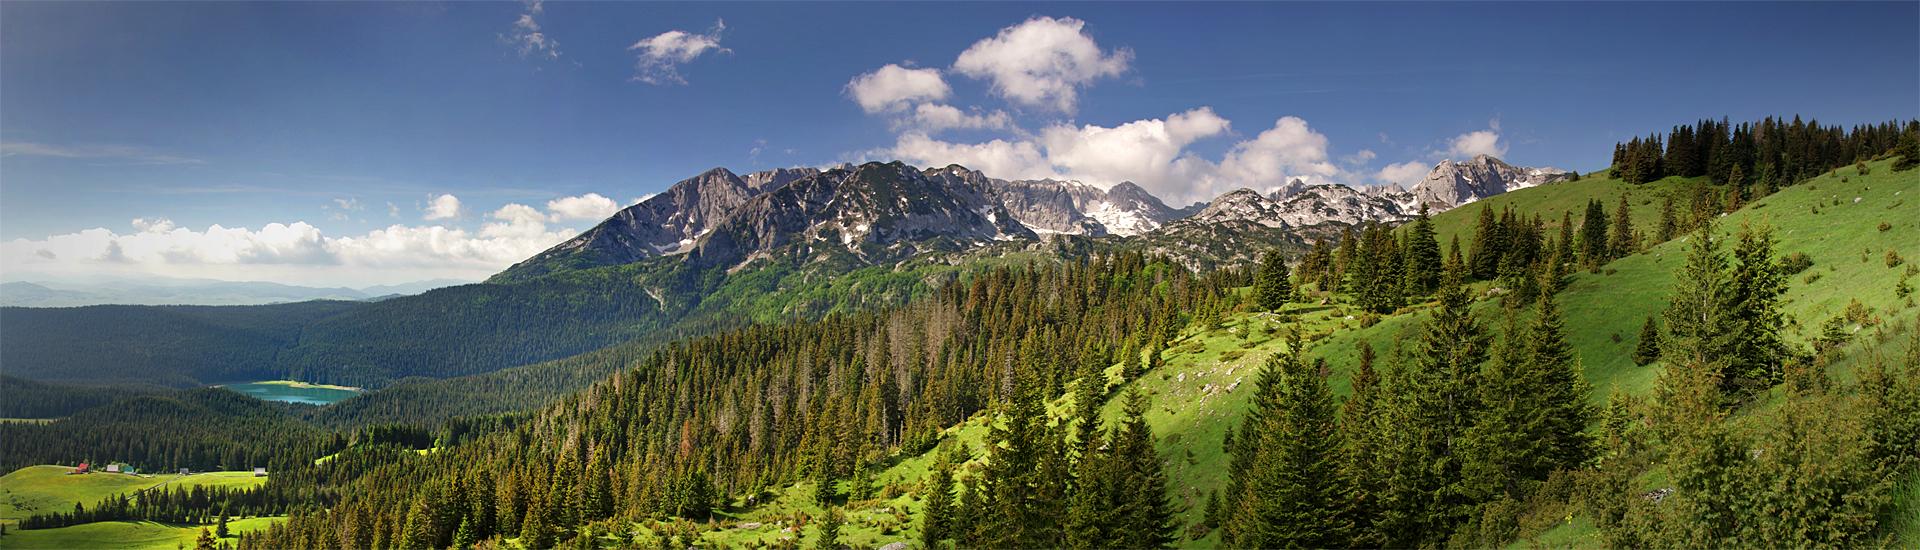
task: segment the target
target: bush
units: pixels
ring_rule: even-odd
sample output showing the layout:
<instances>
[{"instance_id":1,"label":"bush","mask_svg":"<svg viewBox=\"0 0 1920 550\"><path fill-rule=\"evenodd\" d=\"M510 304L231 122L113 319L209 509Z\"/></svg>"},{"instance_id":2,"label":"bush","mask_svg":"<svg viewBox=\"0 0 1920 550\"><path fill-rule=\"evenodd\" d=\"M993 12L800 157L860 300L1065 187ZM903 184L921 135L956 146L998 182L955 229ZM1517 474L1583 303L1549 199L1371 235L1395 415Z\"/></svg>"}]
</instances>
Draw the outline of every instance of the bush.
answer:
<instances>
[{"instance_id":1,"label":"bush","mask_svg":"<svg viewBox=\"0 0 1920 550\"><path fill-rule=\"evenodd\" d=\"M1794 275L1802 272L1810 268L1814 262L1809 256L1801 252L1796 252L1783 257L1780 261L1781 267L1786 275Z\"/></svg>"},{"instance_id":2,"label":"bush","mask_svg":"<svg viewBox=\"0 0 1920 550\"><path fill-rule=\"evenodd\" d=\"M1904 263L1904 259L1893 249L1887 249L1884 259L1885 265L1889 268L1896 267Z\"/></svg>"},{"instance_id":3,"label":"bush","mask_svg":"<svg viewBox=\"0 0 1920 550\"><path fill-rule=\"evenodd\" d=\"M1890 223L1882 221L1877 227L1880 232L1884 232L1889 231L1892 227Z\"/></svg>"},{"instance_id":4,"label":"bush","mask_svg":"<svg viewBox=\"0 0 1920 550\"><path fill-rule=\"evenodd\" d=\"M1871 172L1869 167L1864 161L1856 162L1856 170L1858 174L1863 176L1870 175Z\"/></svg>"}]
</instances>

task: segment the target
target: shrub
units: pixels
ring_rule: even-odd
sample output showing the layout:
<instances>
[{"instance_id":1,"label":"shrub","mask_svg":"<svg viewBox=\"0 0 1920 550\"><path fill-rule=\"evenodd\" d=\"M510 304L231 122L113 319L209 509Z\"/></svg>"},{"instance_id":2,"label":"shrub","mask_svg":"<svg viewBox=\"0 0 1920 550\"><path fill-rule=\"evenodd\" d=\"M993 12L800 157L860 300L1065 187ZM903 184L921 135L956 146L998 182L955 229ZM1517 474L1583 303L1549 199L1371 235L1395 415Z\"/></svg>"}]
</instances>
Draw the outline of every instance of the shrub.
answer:
<instances>
[{"instance_id":1,"label":"shrub","mask_svg":"<svg viewBox=\"0 0 1920 550\"><path fill-rule=\"evenodd\" d=\"M1887 249L1884 259L1885 265L1889 268L1896 267L1904 263L1904 259L1893 249Z\"/></svg>"},{"instance_id":2,"label":"shrub","mask_svg":"<svg viewBox=\"0 0 1920 550\"><path fill-rule=\"evenodd\" d=\"M1820 279L1823 274L1819 272L1811 272L1803 279L1803 283L1811 285Z\"/></svg>"},{"instance_id":3,"label":"shrub","mask_svg":"<svg viewBox=\"0 0 1920 550\"><path fill-rule=\"evenodd\" d=\"M1858 174L1863 176L1870 175L1871 172L1869 166L1863 161L1856 162L1856 170Z\"/></svg>"},{"instance_id":4,"label":"shrub","mask_svg":"<svg viewBox=\"0 0 1920 550\"><path fill-rule=\"evenodd\" d=\"M1786 275L1794 275L1802 272L1810 268L1814 262L1807 254L1800 252L1794 252L1781 259L1780 262L1781 267Z\"/></svg>"},{"instance_id":5,"label":"shrub","mask_svg":"<svg viewBox=\"0 0 1920 550\"><path fill-rule=\"evenodd\" d=\"M1878 224L1878 231L1883 232L1889 231L1892 227L1890 223L1884 221Z\"/></svg>"}]
</instances>

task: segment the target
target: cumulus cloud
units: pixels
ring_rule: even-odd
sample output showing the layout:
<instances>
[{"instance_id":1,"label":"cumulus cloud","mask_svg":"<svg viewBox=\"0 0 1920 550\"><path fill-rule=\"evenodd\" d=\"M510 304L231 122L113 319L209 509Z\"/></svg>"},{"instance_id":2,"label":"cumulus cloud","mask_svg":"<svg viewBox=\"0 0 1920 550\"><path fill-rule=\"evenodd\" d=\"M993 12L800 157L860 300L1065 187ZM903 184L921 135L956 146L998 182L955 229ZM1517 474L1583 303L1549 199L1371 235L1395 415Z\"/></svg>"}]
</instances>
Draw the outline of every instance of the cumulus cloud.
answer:
<instances>
[{"instance_id":1,"label":"cumulus cloud","mask_svg":"<svg viewBox=\"0 0 1920 550\"><path fill-rule=\"evenodd\" d=\"M1504 157L1507 149L1502 143L1497 121L1493 123L1489 129L1470 132L1457 136L1450 141L1448 154L1455 157L1468 158L1479 155L1486 155L1498 157Z\"/></svg>"},{"instance_id":2,"label":"cumulus cloud","mask_svg":"<svg viewBox=\"0 0 1920 550\"><path fill-rule=\"evenodd\" d=\"M146 165L190 165L205 164L203 160L151 151L145 148L125 145L58 145L33 142L0 142L0 157L12 157L16 156L119 161L124 163Z\"/></svg>"},{"instance_id":3,"label":"cumulus cloud","mask_svg":"<svg viewBox=\"0 0 1920 550\"><path fill-rule=\"evenodd\" d=\"M536 57L534 58L557 59L561 56L558 43L545 35L537 19L544 11L543 2L539 0L524 1L525 9L514 21L508 33L501 36L502 40L515 48L521 58Z\"/></svg>"},{"instance_id":4,"label":"cumulus cloud","mask_svg":"<svg viewBox=\"0 0 1920 550\"><path fill-rule=\"evenodd\" d=\"M1311 128L1305 120L1288 115L1276 121L1273 127L1260 133L1255 139L1238 143L1224 157L1212 179L1216 182L1207 192L1214 193L1227 191L1234 187L1249 187L1264 191L1274 190L1298 178L1309 184L1333 183L1343 175L1342 171L1328 159L1328 138Z\"/></svg>"},{"instance_id":5,"label":"cumulus cloud","mask_svg":"<svg viewBox=\"0 0 1920 550\"><path fill-rule=\"evenodd\" d=\"M1191 152L1190 147L1201 140L1228 135L1231 129L1230 121L1205 106L1159 119L1138 120L1114 126L1054 124L1027 138L997 139L979 143L955 143L932 138L921 132L904 133L891 149L875 152L927 167L957 163L1002 179L1072 179L1104 188L1130 180L1173 204L1207 200L1242 186L1270 192L1298 178L1310 184L1333 183L1356 183L1359 178L1335 164L1328 152L1328 139L1298 117L1283 117L1253 138L1233 144L1217 163Z\"/></svg>"},{"instance_id":6,"label":"cumulus cloud","mask_svg":"<svg viewBox=\"0 0 1920 550\"><path fill-rule=\"evenodd\" d=\"M461 207L461 200L451 194L441 194L430 198L424 211L423 220L445 220L458 218Z\"/></svg>"},{"instance_id":7,"label":"cumulus cloud","mask_svg":"<svg viewBox=\"0 0 1920 550\"><path fill-rule=\"evenodd\" d=\"M940 101L947 98L952 91L937 69L927 68L913 69L894 64L888 64L874 71L856 76L846 85L846 92L866 113L899 112L915 102Z\"/></svg>"},{"instance_id":8,"label":"cumulus cloud","mask_svg":"<svg viewBox=\"0 0 1920 550\"><path fill-rule=\"evenodd\" d=\"M1060 177L1051 167L1037 144L1027 140L1013 141L997 139L975 144L953 143L934 139L921 132L909 132L898 137L895 146L881 153L913 164L925 166L942 166L957 164L983 172L997 178L1014 179L1043 179Z\"/></svg>"},{"instance_id":9,"label":"cumulus cloud","mask_svg":"<svg viewBox=\"0 0 1920 550\"><path fill-rule=\"evenodd\" d=\"M676 84L686 84L685 79L678 73L679 66L690 62L709 52L730 53L729 49L722 47L719 40L726 27L723 20L716 20L715 25L702 35L679 30L673 30L640 40L629 47L637 56L633 80L655 85Z\"/></svg>"},{"instance_id":10,"label":"cumulus cloud","mask_svg":"<svg viewBox=\"0 0 1920 550\"><path fill-rule=\"evenodd\" d=\"M570 229L549 229L544 214L528 205L510 204L492 213L478 232L442 226L391 226L355 236L331 237L307 222L270 223L255 229L211 225L203 230L184 229L163 218L135 219L129 234L100 227L35 239L15 239L0 244L0 262L8 266L10 275L47 278L80 275L203 277L231 280L274 280L297 284L344 285L381 284L440 277L480 279L575 235Z\"/></svg>"},{"instance_id":11,"label":"cumulus cloud","mask_svg":"<svg viewBox=\"0 0 1920 550\"><path fill-rule=\"evenodd\" d=\"M582 195L558 198L547 202L546 207L552 221L558 222L573 221L598 221L613 215L620 207L615 201L597 193L589 193Z\"/></svg>"},{"instance_id":12,"label":"cumulus cloud","mask_svg":"<svg viewBox=\"0 0 1920 550\"><path fill-rule=\"evenodd\" d=\"M1388 165L1379 170L1376 176L1380 182L1400 185L1402 188L1409 189L1423 180L1431 170L1431 165L1416 160Z\"/></svg>"},{"instance_id":13,"label":"cumulus cloud","mask_svg":"<svg viewBox=\"0 0 1920 550\"><path fill-rule=\"evenodd\" d=\"M1124 181L1132 181L1158 193L1175 190L1177 172L1189 171L1203 161L1185 158L1184 148L1196 141L1226 133L1231 124L1208 108L1203 107L1159 119L1138 120L1110 128L1096 125L1071 126L1057 125L1044 129L1039 138L1047 153L1048 161L1069 177L1102 186L1109 186Z\"/></svg>"},{"instance_id":14,"label":"cumulus cloud","mask_svg":"<svg viewBox=\"0 0 1920 550\"><path fill-rule=\"evenodd\" d=\"M949 105L925 103L916 106L911 117L896 122L897 127L913 128L928 132L935 132L948 129L1007 129L1013 127L1012 117L1004 111L981 112L977 109L970 112Z\"/></svg>"},{"instance_id":15,"label":"cumulus cloud","mask_svg":"<svg viewBox=\"0 0 1920 550\"><path fill-rule=\"evenodd\" d=\"M954 70L966 76L990 81L995 93L1017 104L1066 112L1075 111L1079 89L1100 78L1118 76L1129 69L1133 54L1125 48L1103 51L1093 38L1084 31L1085 22L1072 18L1055 18L1041 16L1003 29L995 36L980 40L961 53L953 65Z\"/></svg>"}]
</instances>

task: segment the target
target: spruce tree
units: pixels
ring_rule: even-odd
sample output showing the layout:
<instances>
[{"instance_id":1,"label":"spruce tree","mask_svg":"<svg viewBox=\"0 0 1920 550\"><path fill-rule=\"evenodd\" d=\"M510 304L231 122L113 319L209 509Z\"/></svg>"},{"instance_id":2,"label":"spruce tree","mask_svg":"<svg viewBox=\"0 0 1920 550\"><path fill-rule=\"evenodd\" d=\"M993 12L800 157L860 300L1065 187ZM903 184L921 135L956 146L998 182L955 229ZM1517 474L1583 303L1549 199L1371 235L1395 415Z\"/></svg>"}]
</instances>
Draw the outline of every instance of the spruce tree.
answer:
<instances>
[{"instance_id":1,"label":"spruce tree","mask_svg":"<svg viewBox=\"0 0 1920 550\"><path fill-rule=\"evenodd\" d=\"M1374 530L1373 521L1378 514L1378 500L1383 492L1383 476L1379 474L1381 447L1387 444L1381 423L1383 408L1379 375L1374 366L1376 352L1363 340L1356 343L1358 362L1350 379L1352 393L1342 405L1340 420L1342 466L1340 474L1350 488L1346 515L1352 527L1352 544L1357 547L1378 547L1384 545L1384 538Z\"/></svg>"},{"instance_id":2,"label":"spruce tree","mask_svg":"<svg viewBox=\"0 0 1920 550\"><path fill-rule=\"evenodd\" d=\"M1734 325L1730 345L1729 370L1723 373L1723 382L1731 389L1734 385L1767 386L1778 383L1784 370L1784 364L1793 359L1793 354L1780 335L1785 329L1785 315L1780 311L1782 299L1787 287L1785 273L1773 256L1774 238L1769 227L1743 226L1738 234L1731 277L1731 312Z\"/></svg>"},{"instance_id":3,"label":"spruce tree","mask_svg":"<svg viewBox=\"0 0 1920 550\"><path fill-rule=\"evenodd\" d=\"M1409 294L1413 296L1423 296L1432 292L1438 283L1443 261L1442 254L1429 214L1428 208L1423 202L1417 216L1407 231L1404 266Z\"/></svg>"},{"instance_id":4,"label":"spruce tree","mask_svg":"<svg viewBox=\"0 0 1920 550\"><path fill-rule=\"evenodd\" d=\"M479 535L471 517L463 518L455 533L452 546L456 550L464 550L471 549L480 539Z\"/></svg>"},{"instance_id":5,"label":"spruce tree","mask_svg":"<svg viewBox=\"0 0 1920 550\"><path fill-rule=\"evenodd\" d=\"M1669 306L1664 315L1668 337L1662 341L1663 360L1674 368L1713 366L1715 382L1721 384L1738 326L1733 315L1733 286L1726 256L1715 239L1713 223L1706 221L1690 238L1686 263L1676 275Z\"/></svg>"},{"instance_id":6,"label":"spruce tree","mask_svg":"<svg viewBox=\"0 0 1920 550\"><path fill-rule=\"evenodd\" d=\"M548 521L547 514L542 505L533 504L528 506L525 518L520 522L521 528L519 535L519 541L522 546L529 549L540 550L553 547L555 534Z\"/></svg>"},{"instance_id":7,"label":"spruce tree","mask_svg":"<svg viewBox=\"0 0 1920 550\"><path fill-rule=\"evenodd\" d=\"M223 511L218 518L214 535L218 538L228 538L232 536L229 530L228 523L228 515Z\"/></svg>"},{"instance_id":8,"label":"spruce tree","mask_svg":"<svg viewBox=\"0 0 1920 550\"><path fill-rule=\"evenodd\" d=\"M1471 244L1467 259L1472 277L1479 280L1490 280L1497 276L1501 257L1505 251L1501 230L1491 206L1482 204L1479 208L1474 240Z\"/></svg>"},{"instance_id":9,"label":"spruce tree","mask_svg":"<svg viewBox=\"0 0 1920 550\"><path fill-rule=\"evenodd\" d=\"M1256 276L1255 289L1258 305L1263 311L1274 312L1280 311L1289 300L1292 293L1289 271L1283 255L1277 250L1271 250L1264 255Z\"/></svg>"},{"instance_id":10,"label":"spruce tree","mask_svg":"<svg viewBox=\"0 0 1920 550\"><path fill-rule=\"evenodd\" d=\"M1574 469L1586 462L1593 454L1592 443L1583 432L1592 421L1594 412L1586 400L1588 388L1574 356L1572 346L1567 339L1563 319L1553 293L1544 293L1539 301L1538 309L1527 334L1528 380L1536 381L1531 391L1541 403L1536 410L1546 421L1545 439L1549 442L1548 470L1532 472L1536 480L1543 480L1552 469Z\"/></svg>"},{"instance_id":11,"label":"spruce tree","mask_svg":"<svg viewBox=\"0 0 1920 550\"><path fill-rule=\"evenodd\" d=\"M1340 473L1340 436L1334 399L1322 365L1305 363L1297 326L1290 337L1288 349L1269 358L1258 382L1272 399L1261 401L1259 415L1249 415L1249 422L1260 422L1241 432L1254 438L1237 446L1236 466L1251 469L1237 473L1245 481L1230 510L1224 542L1231 547L1262 548L1329 548L1349 545L1350 527L1345 508L1348 490Z\"/></svg>"},{"instance_id":12,"label":"spruce tree","mask_svg":"<svg viewBox=\"0 0 1920 550\"><path fill-rule=\"evenodd\" d=\"M833 507L825 511L818 533L816 542L813 548L821 550L834 550L841 548L840 533L844 519L843 514L839 508Z\"/></svg>"},{"instance_id":13,"label":"spruce tree","mask_svg":"<svg viewBox=\"0 0 1920 550\"><path fill-rule=\"evenodd\" d=\"M1653 317L1648 316L1640 331L1637 344L1632 358L1636 365L1644 366L1652 363L1660 358L1660 333Z\"/></svg>"},{"instance_id":14,"label":"spruce tree","mask_svg":"<svg viewBox=\"0 0 1920 550\"><path fill-rule=\"evenodd\" d=\"M201 528L195 543L195 550L218 550L218 544L210 532L206 528Z\"/></svg>"},{"instance_id":15,"label":"spruce tree","mask_svg":"<svg viewBox=\"0 0 1920 550\"><path fill-rule=\"evenodd\" d=\"M1610 258L1617 258L1625 257L1637 251L1639 245L1636 241L1631 216L1628 194L1623 193L1620 198L1613 217L1609 238Z\"/></svg>"},{"instance_id":16,"label":"spruce tree","mask_svg":"<svg viewBox=\"0 0 1920 550\"><path fill-rule=\"evenodd\" d=\"M1597 200L1589 200L1582 221L1582 227L1580 233L1582 262L1589 268L1595 268L1606 263L1609 259L1610 253L1607 236L1608 226L1606 213L1602 204Z\"/></svg>"},{"instance_id":17,"label":"spruce tree","mask_svg":"<svg viewBox=\"0 0 1920 550\"><path fill-rule=\"evenodd\" d=\"M942 541L951 537L950 532L952 528L954 501L952 492L954 463L944 453L938 460L931 475L922 489L924 504L921 545L928 549L938 549Z\"/></svg>"},{"instance_id":18,"label":"spruce tree","mask_svg":"<svg viewBox=\"0 0 1920 550\"><path fill-rule=\"evenodd\" d=\"M1671 240L1679 234L1681 230L1676 208L1673 192L1667 192L1664 197L1661 208L1661 217L1657 232L1657 240L1663 243Z\"/></svg>"},{"instance_id":19,"label":"spruce tree","mask_svg":"<svg viewBox=\"0 0 1920 550\"><path fill-rule=\"evenodd\" d=\"M1526 342L1514 311L1510 309L1506 311L1505 328L1481 374L1477 397L1484 411L1460 438L1463 450L1461 456L1462 492L1478 503L1501 497L1516 500L1523 498L1524 482L1532 478L1533 473L1545 469L1550 443L1546 438L1546 420L1538 409L1539 401L1533 393L1540 381L1529 379L1531 368Z\"/></svg>"},{"instance_id":20,"label":"spruce tree","mask_svg":"<svg viewBox=\"0 0 1920 550\"><path fill-rule=\"evenodd\" d=\"M1109 485L1113 500L1111 531L1113 537L1110 546L1124 548L1166 548L1176 540L1176 510L1168 495L1168 483L1151 429L1145 418L1149 403L1145 394L1136 387L1127 394L1122 424L1114 433L1108 475L1112 477Z\"/></svg>"},{"instance_id":21,"label":"spruce tree","mask_svg":"<svg viewBox=\"0 0 1920 550\"><path fill-rule=\"evenodd\" d=\"M1392 444L1383 449L1381 469L1386 478L1376 530L1386 536L1386 547L1432 546L1444 542L1464 516L1469 500L1459 482L1463 451L1461 438L1481 414L1478 389L1479 371L1487 356L1488 337L1470 313L1472 300L1460 270L1448 270L1438 294L1440 304L1430 315L1414 350L1412 363L1394 369L1387 385L1391 401L1386 424L1397 428Z\"/></svg>"}]
</instances>

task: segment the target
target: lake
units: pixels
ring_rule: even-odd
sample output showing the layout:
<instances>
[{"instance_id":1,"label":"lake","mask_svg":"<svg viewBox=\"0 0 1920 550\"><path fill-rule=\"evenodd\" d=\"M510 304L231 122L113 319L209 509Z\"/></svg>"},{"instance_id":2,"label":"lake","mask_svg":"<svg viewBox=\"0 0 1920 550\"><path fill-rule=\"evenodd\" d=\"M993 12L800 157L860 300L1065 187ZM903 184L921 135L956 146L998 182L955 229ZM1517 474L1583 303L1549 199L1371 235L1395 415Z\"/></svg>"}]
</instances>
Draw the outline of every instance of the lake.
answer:
<instances>
[{"instance_id":1,"label":"lake","mask_svg":"<svg viewBox=\"0 0 1920 550\"><path fill-rule=\"evenodd\" d=\"M350 387L315 384L293 381L280 380L226 385L221 387L263 400L314 405L326 405L358 395L362 390Z\"/></svg>"}]
</instances>

